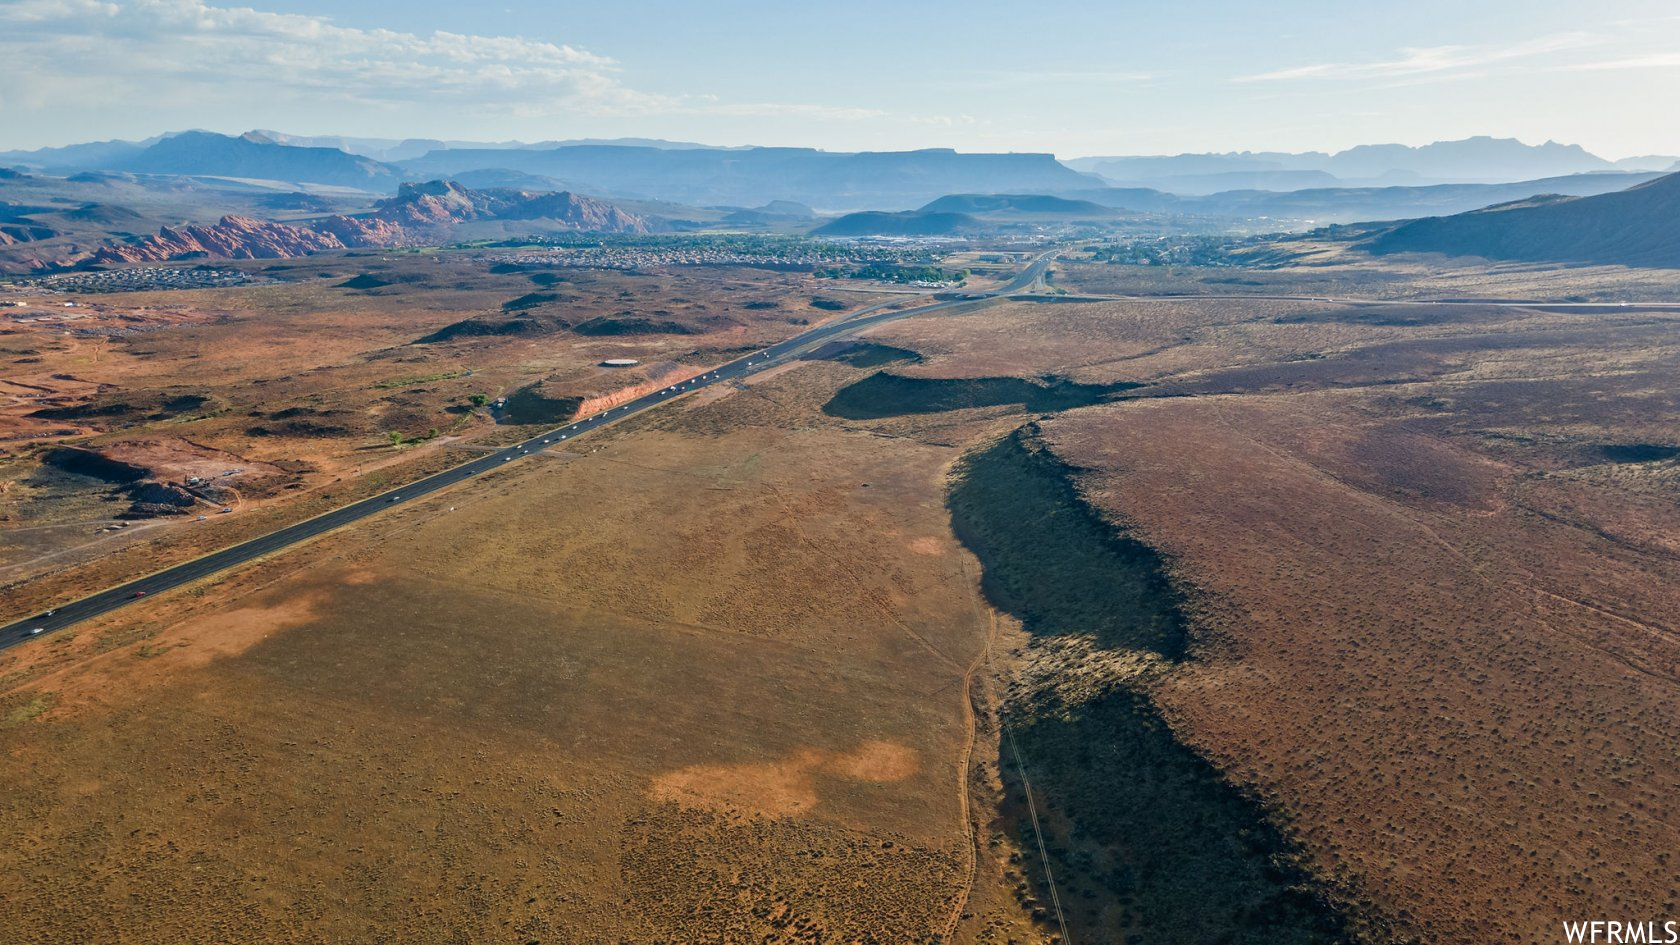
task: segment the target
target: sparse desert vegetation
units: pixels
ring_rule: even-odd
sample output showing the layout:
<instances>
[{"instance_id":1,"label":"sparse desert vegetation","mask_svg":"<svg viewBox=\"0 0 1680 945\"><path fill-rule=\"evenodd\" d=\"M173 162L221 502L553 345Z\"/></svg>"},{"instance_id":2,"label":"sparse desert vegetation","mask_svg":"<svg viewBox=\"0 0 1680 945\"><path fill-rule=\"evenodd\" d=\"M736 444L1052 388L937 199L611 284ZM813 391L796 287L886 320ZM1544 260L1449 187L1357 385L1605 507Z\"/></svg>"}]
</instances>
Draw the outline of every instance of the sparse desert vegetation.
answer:
<instances>
[{"instance_id":1,"label":"sparse desert vegetation","mask_svg":"<svg viewBox=\"0 0 1680 945\"><path fill-rule=\"evenodd\" d=\"M890 323L739 385L718 387L274 559L0 656L6 776L32 786L0 802L0 828L25 840L0 858L5 921L41 942L114 935L113 904L142 895L140 936L260 940L271 933L438 941L511 929L525 941L1014 941L1361 942L1540 941L1562 914L1668 900L1665 758L1673 741L1672 541L1674 320L1664 307L1326 302L1314 292L1406 294L1362 263L1323 269L1309 292L1268 271L1211 293L1203 270L1150 273L1147 293L1105 282L1116 267L1073 259L1053 279L1091 297L1052 303L1023 299ZM181 556L457 461L448 443L501 443L533 409L547 422L613 396L589 377L635 391L789 332L788 311L825 319L807 276L704 272L494 271L466 255L307 263L322 275L221 291L238 326L236 299L257 299L277 370L332 381L313 396L225 359L192 390L147 388L141 355L64 405L92 432L57 437L96 457L16 478L13 510L109 508L100 462L169 479L208 464L252 505L214 536L104 535L106 555L19 586L36 601L152 554ZM307 324L304 290L362 314L342 340L277 343ZM423 278L431 308L395 324L385 312L406 304ZM176 336L152 332L148 357L187 357ZM592 365L610 351L643 362L610 377ZM592 319L631 324L628 335L572 330ZM436 331L526 319L531 331ZM307 466L280 466L278 452L308 443ZM645 331L623 311L694 331ZM1506 274L1454 277L1510 291ZM206 894L231 905L213 916L194 906Z\"/></svg>"},{"instance_id":2,"label":"sparse desert vegetation","mask_svg":"<svg viewBox=\"0 0 1680 945\"><path fill-rule=\"evenodd\" d=\"M1215 4L1216 12L1111 4L521 4L0 0L0 902L0 945L1680 945L1680 132L1659 103L1680 100L1680 18L1665 3Z\"/></svg>"},{"instance_id":3,"label":"sparse desert vegetation","mask_svg":"<svg viewBox=\"0 0 1680 945\"><path fill-rule=\"evenodd\" d=\"M257 284L237 288L130 292L79 298L74 309L59 308L61 295L35 295L0 325L0 345L15 355L0 381L0 534L13 529L19 540L0 561L0 583L10 584L95 558L125 538L93 534L98 522L118 518L131 504L126 482L157 479L200 492L195 511L212 513L232 502L240 513L283 510L315 494L349 492L376 471L391 483L466 457L459 447L498 438L500 425L557 421L599 399L653 379L682 376L800 330L790 316L806 312L812 276L691 267L644 274L528 266L498 273L493 253L473 252L326 256L286 262L240 263L228 271L250 274ZM224 465L189 468L163 460L127 476L71 484L45 462L59 443L117 456L139 442L184 438ZM145 529L153 560L169 560L171 543L203 545L167 525ZM635 372L606 372L599 361L628 355L647 366ZM217 519L215 540L226 543L243 527ZM275 472L257 490L247 487L259 467ZM511 412L492 408L490 394L515 402ZM622 317L630 307L660 314L644 319ZM558 285L565 291L530 292L534 284ZM544 408L520 409L540 394ZM220 474L236 467L247 471L231 480ZM59 502L74 493L88 501Z\"/></svg>"}]
</instances>

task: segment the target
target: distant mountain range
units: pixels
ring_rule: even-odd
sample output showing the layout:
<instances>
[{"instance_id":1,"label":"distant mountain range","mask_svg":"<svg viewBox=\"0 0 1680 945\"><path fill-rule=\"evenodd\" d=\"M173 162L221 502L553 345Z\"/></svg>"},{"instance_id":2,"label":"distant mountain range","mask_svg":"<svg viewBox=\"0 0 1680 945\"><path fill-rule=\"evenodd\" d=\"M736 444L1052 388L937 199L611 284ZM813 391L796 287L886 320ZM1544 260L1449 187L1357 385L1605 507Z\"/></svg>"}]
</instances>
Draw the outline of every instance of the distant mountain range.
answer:
<instances>
[{"instance_id":1,"label":"distant mountain range","mask_svg":"<svg viewBox=\"0 0 1680 945\"><path fill-rule=\"evenodd\" d=\"M1358 146L1338 153L1239 152L1143 157L1092 157L1066 161L1067 166L1099 175L1117 185L1147 187L1184 195L1201 195L1236 189L1288 190L1341 185L1370 186L1508 182L1586 173L1618 171L1666 171L1679 168L1680 156L1645 156L1612 163L1575 146L1549 142L1531 146L1516 140L1482 136L1415 147L1396 144Z\"/></svg>"},{"instance_id":2,"label":"distant mountain range","mask_svg":"<svg viewBox=\"0 0 1680 945\"><path fill-rule=\"evenodd\" d=\"M1183 196L1147 188L1098 188L1059 195L961 194L943 196L911 212L847 214L814 231L823 235L937 236L990 232L1012 222L1100 223L1125 215L1173 216L1185 223L1195 220L1213 223L1244 221L1251 230L1301 230L1311 225L1404 219L1427 215L1452 214L1547 193L1586 196L1617 191L1662 176L1657 174L1599 173L1506 184L1462 184L1413 187L1323 188L1285 192L1238 190L1203 196Z\"/></svg>"},{"instance_id":3,"label":"distant mountain range","mask_svg":"<svg viewBox=\"0 0 1680 945\"><path fill-rule=\"evenodd\" d=\"M1424 252L1502 260L1620 265L1640 267L1680 268L1680 174L1670 174L1618 192L1582 197L1547 195L1449 216L1425 218L1401 223L1361 243L1371 253Z\"/></svg>"},{"instance_id":4,"label":"distant mountain range","mask_svg":"<svg viewBox=\"0 0 1680 945\"><path fill-rule=\"evenodd\" d=\"M295 135L269 130L254 130L239 136L249 141L304 148L324 148L338 150L388 164L420 157L432 151L454 149L493 150L537 150L576 145L612 145L680 149L706 149L729 150L733 148L647 138L583 139L530 143L518 141L494 142L411 138L407 139ZM139 141L111 140L37 149L0 152L0 164L11 164L48 173L96 169L110 169L167 138L189 135L207 135L224 138L229 136L200 131L188 131L155 136Z\"/></svg>"},{"instance_id":5,"label":"distant mountain range","mask_svg":"<svg viewBox=\"0 0 1680 945\"><path fill-rule=\"evenodd\" d=\"M0 271L46 270L88 260L110 262L302 252L338 246L386 246L458 238L492 238L553 230L680 231L719 226L839 235L938 236L1136 224L1215 232L1297 231L1328 224L1435 217L1371 244L1380 252L1440 241L1444 252L1558 253L1557 241L1490 235L1535 213L1580 214L1576 202L1536 195L1593 198L1657 179L1661 172L1628 172L1572 146L1477 138L1420 147L1371 146L1334 154L1238 154L1092 159L1075 165L1176 179L1184 194L1155 187L1120 187L1042 154L966 154L948 150L839 153L800 148L709 148L670 142L472 145L455 142L296 138L266 131L235 136L191 131L140 142L99 142L0 156ZM1352 187L1333 174L1444 175L1563 171L1567 173L1512 182ZM391 163L329 145L328 140L369 149L425 152ZM1628 207L1668 191L1631 189ZM1615 252L1634 260L1663 258L1660 243L1645 255ZM1508 205L1460 220L1456 215L1492 205ZM4 171L5 163L47 172ZM1203 193L1192 191L1231 184L1249 185Z\"/></svg>"},{"instance_id":6,"label":"distant mountain range","mask_svg":"<svg viewBox=\"0 0 1680 945\"><path fill-rule=\"evenodd\" d=\"M1404 200L1429 196L1416 188L1449 184L1502 184L1583 175L1610 175L1632 171L1665 172L1680 159L1663 155L1608 162L1576 146L1481 137L1422 146L1368 145L1337 153L1246 152L1148 157L1099 157L1060 162L1046 153L962 153L941 149L900 152L830 152L804 148L726 148L647 139L527 143L298 136L265 130L234 137L195 130L136 142L112 141L0 154L0 163L56 175L115 172L284 182L299 189L343 188L389 194L403 181L449 178L478 189L565 190L615 199L672 202L697 206L759 206L778 199L826 211L912 209L947 194L1051 194L1113 204L1114 190L1133 191L1170 211L1171 200L1146 197L1144 190L1187 199L1255 192L1311 194L1291 201L1252 197L1215 200L1215 209L1273 215L1267 204L1321 207L1318 218L1344 220L1468 209L1464 207L1407 207ZM1395 200L1370 200L1371 193L1393 187L1413 188ZM1536 193L1531 191L1483 200L1482 204ZM1363 194L1325 195L1335 189L1358 190Z\"/></svg>"},{"instance_id":7,"label":"distant mountain range","mask_svg":"<svg viewBox=\"0 0 1680 945\"><path fill-rule=\"evenodd\" d=\"M105 169L165 175L206 176L285 181L328 185L367 191L387 191L395 188L402 178L401 172L392 166L333 148L283 146L253 134L233 137L205 132L189 132L160 139L141 151L108 163Z\"/></svg>"},{"instance_id":8,"label":"distant mountain range","mask_svg":"<svg viewBox=\"0 0 1680 945\"><path fill-rule=\"evenodd\" d=\"M147 175L280 182L305 191L335 188L391 194L403 180L450 178L472 188L583 192L611 199L738 207L790 201L829 211L908 209L949 194L1027 193L1057 195L1131 210L1320 223L1447 213L1551 190L1578 195L1616 189L1638 180L1613 176L1619 168L1576 147L1550 143L1532 147L1510 139L1474 138L1413 148L1397 145L1364 146L1335 154L1246 153L1083 159L1062 164L1046 154L961 154L949 150L837 153L798 148L717 148L666 141L499 143L292 136L277 132L253 132L237 137L190 131L140 142L104 142L0 155L0 162L62 174L127 172ZM1435 179L1522 180L1580 174L1592 177L1550 188L1505 190L1483 183L1489 190L1432 190L1398 183ZM1632 162L1650 166L1672 160L1657 156ZM1384 186L1349 187L1357 180L1379 180ZM1112 187L1115 179L1140 186Z\"/></svg>"},{"instance_id":9,"label":"distant mountain range","mask_svg":"<svg viewBox=\"0 0 1680 945\"><path fill-rule=\"evenodd\" d=\"M1449 184L1422 186L1354 187L1316 188L1292 191L1234 190L1199 196L1184 196L1149 188L1105 188L1069 192L1062 195L1125 210L1249 221L1251 225L1267 223L1277 230L1299 229L1304 224L1348 223L1456 213L1545 193L1587 196L1620 190L1662 176L1657 173L1604 172L1498 184Z\"/></svg>"},{"instance_id":10,"label":"distant mountain range","mask_svg":"<svg viewBox=\"0 0 1680 945\"><path fill-rule=\"evenodd\" d=\"M81 171L110 168L140 153L163 137L159 136L138 142L119 140L99 141L25 151L0 152L0 163L38 172L65 174Z\"/></svg>"},{"instance_id":11,"label":"distant mountain range","mask_svg":"<svg viewBox=\"0 0 1680 945\"><path fill-rule=\"evenodd\" d=\"M551 178L583 191L612 198L655 199L698 205L753 205L775 200L795 201L823 210L900 208L917 205L951 192L1052 192L1100 184L1099 179L1073 171L1046 154L972 154L943 149L897 152L835 153L802 148L683 149L605 145L578 145L542 150L440 150L401 165L407 172L429 177L448 176L487 167Z\"/></svg>"},{"instance_id":12,"label":"distant mountain range","mask_svg":"<svg viewBox=\"0 0 1680 945\"><path fill-rule=\"evenodd\" d=\"M673 201L697 205L751 206L784 199L831 210L914 206L951 192L1048 192L1101 185L1100 179L1071 170L1047 154L969 154L943 149L902 152L835 153L803 148L704 148L669 143L451 147L444 142L401 142L391 152L409 153L422 145L444 145L391 164L331 147L304 145L282 134L253 132L237 137L194 131L138 143L114 142L0 154L0 165L10 164L51 174L122 171L148 174L266 180L390 193L403 181L463 176L482 184L536 184L616 198Z\"/></svg>"},{"instance_id":13,"label":"distant mountain range","mask_svg":"<svg viewBox=\"0 0 1680 945\"><path fill-rule=\"evenodd\" d=\"M455 149L486 150L544 150L567 146L596 145L647 147L666 149L700 149L737 150L741 149L645 138L628 138L606 139L591 138L529 143L518 141L488 142L462 140L373 138L334 136L302 136L273 131L260 130L249 133L279 144L295 146L334 148L386 162L398 162L421 157L432 151Z\"/></svg>"},{"instance_id":14,"label":"distant mountain range","mask_svg":"<svg viewBox=\"0 0 1680 945\"><path fill-rule=\"evenodd\" d=\"M1100 188L1059 195L962 194L943 196L913 211L847 213L814 231L820 235L943 236L992 232L1022 223L1105 224L1124 218L1175 218L1181 226L1229 226L1241 221L1253 231L1298 231L1311 225L1342 224L1454 214L1546 194L1585 196L1611 193L1658 178L1663 175L1608 172L1505 184L1459 184L1410 187L1322 188L1285 192L1238 190L1203 196L1182 196L1147 188Z\"/></svg>"}]
</instances>

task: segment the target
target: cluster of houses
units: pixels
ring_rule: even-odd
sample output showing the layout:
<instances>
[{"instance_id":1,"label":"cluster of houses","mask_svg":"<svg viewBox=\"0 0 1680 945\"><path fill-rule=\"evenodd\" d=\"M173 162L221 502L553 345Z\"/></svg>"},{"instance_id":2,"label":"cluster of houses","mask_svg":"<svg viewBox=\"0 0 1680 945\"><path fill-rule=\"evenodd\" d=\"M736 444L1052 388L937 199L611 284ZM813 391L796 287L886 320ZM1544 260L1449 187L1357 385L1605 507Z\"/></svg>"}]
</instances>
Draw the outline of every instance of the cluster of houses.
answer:
<instances>
[{"instance_id":1,"label":"cluster of houses","mask_svg":"<svg viewBox=\"0 0 1680 945\"><path fill-rule=\"evenodd\" d=\"M190 267L137 267L57 274L29 280L33 284L50 292L103 293L227 287L248 284L258 280L237 269L204 266Z\"/></svg>"}]
</instances>

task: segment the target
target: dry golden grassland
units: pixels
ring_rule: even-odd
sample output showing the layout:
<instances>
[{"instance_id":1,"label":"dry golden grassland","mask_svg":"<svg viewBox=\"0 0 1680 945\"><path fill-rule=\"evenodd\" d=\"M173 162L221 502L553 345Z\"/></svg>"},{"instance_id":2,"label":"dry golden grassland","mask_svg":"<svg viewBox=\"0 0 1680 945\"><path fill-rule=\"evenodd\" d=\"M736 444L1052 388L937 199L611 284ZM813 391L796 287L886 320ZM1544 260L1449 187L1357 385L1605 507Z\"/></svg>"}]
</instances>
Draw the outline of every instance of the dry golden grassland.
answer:
<instances>
[{"instance_id":1,"label":"dry golden grassland","mask_svg":"<svg viewBox=\"0 0 1680 945\"><path fill-rule=\"evenodd\" d=\"M336 254L277 263L243 263L277 282L244 288L81 296L76 330L105 334L66 334L58 323L0 323L0 348L15 355L0 370L0 514L0 585L43 605L57 595L270 529L276 524L468 458L460 447L509 437L481 402L534 384L583 398L639 382L642 374L601 368L599 361L620 356L691 371L785 337L830 314L810 307L812 279L804 275L721 268L677 269L646 274L579 270L501 271L481 252ZM42 463L48 449L64 443L126 457L160 479L184 482L184 472L247 471L231 480L237 513L201 522L160 520L123 533L97 531L128 509L128 499L99 478L73 476ZM577 334L571 327L628 312L657 313L655 333ZM426 345L415 341L459 322L528 323L532 330L503 335L466 335ZM190 471L179 460L195 450L218 455L222 465ZM286 474L254 480L253 468L278 463Z\"/></svg>"},{"instance_id":2,"label":"dry golden grassland","mask_svg":"<svg viewBox=\"0 0 1680 945\"><path fill-rule=\"evenodd\" d=\"M977 567L950 536L942 496L951 449L844 430L814 408L857 369L812 365L754 388L645 420L391 515L204 589L165 597L76 630L72 639L7 654L6 783L24 786L1 799L0 922L26 943L87 939L271 941L278 937L420 941L515 937L520 941L924 941L949 929L966 909L972 865L967 786L974 733L968 683L995 631L977 591ZM1006 913L991 925L1031 930L1028 918Z\"/></svg>"},{"instance_id":3,"label":"dry golden grassland","mask_svg":"<svg viewBox=\"0 0 1680 945\"><path fill-rule=\"evenodd\" d=\"M1633 909L1666 915L1680 899L1671 860L1680 831L1669 816L1680 677L1680 545L1676 544L1680 400L1670 380L1680 372L1676 311L1158 301L1006 307L891 326L874 333L882 342L934 354L923 363L892 368L907 375L1062 373L1085 381L1149 383L1122 402L1076 410L1043 422L1043 438L1105 515L1164 554L1191 616L1192 658L1149 685L1175 734L1286 823L1325 882L1366 898L1402 932L1430 941L1552 941L1563 918ZM1038 648L1062 679L1075 670L1047 643ZM1538 298L1552 283L1500 288Z\"/></svg>"},{"instance_id":4,"label":"dry golden grassland","mask_svg":"<svg viewBox=\"0 0 1680 945\"><path fill-rule=\"evenodd\" d=\"M0 784L0 924L22 941L962 942L1097 942L1555 942L1562 918L1673 913L1680 628L1679 311L1154 297L1082 303L1015 302L880 326L852 362L812 361L664 408L248 569L0 655ZM403 345L512 297L515 277L472 306L446 288L399 330L399 296L335 302L378 307L338 361L301 351L353 411L442 410L473 388L457 378L375 389L378 380L472 366L474 382L566 381L623 336L540 344L515 336ZM1327 262L1283 272L1060 265L1053 283L1073 292L1530 297L1667 291L1667 274ZM783 299L736 328L638 341L649 359L794 332L810 289L780 274L727 297ZM680 311L714 273L591 279L598 303ZM236 373L219 383L233 416L271 387L273 408L306 402L304 382ZM269 457L226 420L206 419L204 442L253 459ZM449 455L435 443L400 453L409 473ZM273 303L272 319L304 318L321 297ZM354 468L356 453L319 445L320 469ZM329 491L345 500L373 479L346 480ZM277 508L324 502L324 484Z\"/></svg>"},{"instance_id":5,"label":"dry golden grassland","mask_svg":"<svg viewBox=\"0 0 1680 945\"><path fill-rule=\"evenodd\" d=\"M1680 296L1680 273L1662 269L1631 269L1619 266L1560 266L1542 263L1491 262L1475 259L1410 254L1374 257L1339 242L1303 238L1276 243L1256 257L1274 268L1209 268L1081 263L1079 252L1069 253L1055 272L1054 286L1071 293L1108 293L1144 296L1198 294L1250 296L1274 293L1318 297L1408 299L1528 299L1558 301L1672 301Z\"/></svg>"}]
</instances>

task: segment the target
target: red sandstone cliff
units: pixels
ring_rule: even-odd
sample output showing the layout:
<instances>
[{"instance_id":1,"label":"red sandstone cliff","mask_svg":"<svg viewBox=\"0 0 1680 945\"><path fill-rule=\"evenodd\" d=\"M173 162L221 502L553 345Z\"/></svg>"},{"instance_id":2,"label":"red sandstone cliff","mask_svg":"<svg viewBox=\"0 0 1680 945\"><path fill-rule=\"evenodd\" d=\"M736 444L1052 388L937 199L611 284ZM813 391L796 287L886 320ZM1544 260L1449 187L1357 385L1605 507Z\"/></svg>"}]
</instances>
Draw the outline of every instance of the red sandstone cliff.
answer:
<instances>
[{"instance_id":1,"label":"red sandstone cliff","mask_svg":"<svg viewBox=\"0 0 1680 945\"><path fill-rule=\"evenodd\" d=\"M284 224L229 214L213 225L189 225L163 228L158 234L130 243L102 247L88 261L105 265L198 258L288 258L325 250L426 244L446 240L455 225L479 220L540 221L576 230L635 233L647 233L646 221L607 202L569 193L534 193L506 190L471 191L451 181L431 181L423 184L403 184L397 196L380 202L371 213L355 216L336 215L298 224Z\"/></svg>"}]
</instances>

